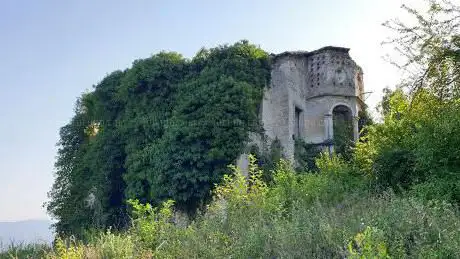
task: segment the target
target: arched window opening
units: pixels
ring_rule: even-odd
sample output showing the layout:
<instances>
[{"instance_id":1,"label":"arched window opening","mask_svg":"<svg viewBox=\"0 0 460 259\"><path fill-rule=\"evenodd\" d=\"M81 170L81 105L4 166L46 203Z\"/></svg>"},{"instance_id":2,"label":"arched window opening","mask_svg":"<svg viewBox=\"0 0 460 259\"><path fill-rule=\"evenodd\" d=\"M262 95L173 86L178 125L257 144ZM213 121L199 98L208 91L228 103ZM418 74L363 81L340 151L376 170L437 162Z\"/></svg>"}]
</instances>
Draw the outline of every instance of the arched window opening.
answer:
<instances>
[{"instance_id":1,"label":"arched window opening","mask_svg":"<svg viewBox=\"0 0 460 259\"><path fill-rule=\"evenodd\" d=\"M353 133L353 116L351 110L347 106L343 105L337 105L333 110L333 126L334 148L336 153L340 154L346 158L350 156L351 154L350 150L354 142L353 143L354 138Z\"/></svg>"}]
</instances>

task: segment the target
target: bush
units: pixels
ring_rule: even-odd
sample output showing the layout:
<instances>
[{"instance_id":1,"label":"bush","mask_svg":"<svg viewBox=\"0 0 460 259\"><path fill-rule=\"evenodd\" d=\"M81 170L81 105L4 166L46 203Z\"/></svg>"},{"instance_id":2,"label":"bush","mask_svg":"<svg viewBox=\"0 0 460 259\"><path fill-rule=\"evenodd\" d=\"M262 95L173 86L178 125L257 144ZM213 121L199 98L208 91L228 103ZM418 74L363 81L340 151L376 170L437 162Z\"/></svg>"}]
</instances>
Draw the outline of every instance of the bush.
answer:
<instances>
[{"instance_id":1,"label":"bush","mask_svg":"<svg viewBox=\"0 0 460 259\"><path fill-rule=\"evenodd\" d=\"M54 245L54 252L48 255L48 257L52 258L71 259L79 259L84 257L84 247L81 243L71 239L64 240L60 238L57 238Z\"/></svg>"},{"instance_id":2,"label":"bush","mask_svg":"<svg viewBox=\"0 0 460 259\"><path fill-rule=\"evenodd\" d=\"M409 192L409 196L414 196L426 201L437 200L451 201L457 204L460 204L460 178L458 174L454 173L445 172L444 177L440 177L434 176L430 177L427 181L412 186Z\"/></svg>"},{"instance_id":3,"label":"bush","mask_svg":"<svg viewBox=\"0 0 460 259\"><path fill-rule=\"evenodd\" d=\"M315 171L318 169L315 162L316 158L321 154L322 146L318 144L307 143L301 139L296 139L294 145L295 143L294 150L294 156L296 163L296 171L300 172L304 172Z\"/></svg>"},{"instance_id":4,"label":"bush","mask_svg":"<svg viewBox=\"0 0 460 259\"><path fill-rule=\"evenodd\" d=\"M158 249L162 244L163 240L162 239L167 233L174 230L174 226L172 220L173 213L172 208L174 202L170 200L163 203L162 207L153 207L149 204L142 205L136 200L130 200L129 203L133 208L134 219L133 226L130 231L134 238L137 244L141 245L141 247L154 251Z\"/></svg>"},{"instance_id":5,"label":"bush","mask_svg":"<svg viewBox=\"0 0 460 259\"><path fill-rule=\"evenodd\" d=\"M422 180L422 176L415 171L415 158L412 152L403 149L396 148L387 150L379 154L375 160L374 166L375 182L381 187L390 187L397 191L400 189L408 189L411 184Z\"/></svg>"},{"instance_id":6,"label":"bush","mask_svg":"<svg viewBox=\"0 0 460 259\"><path fill-rule=\"evenodd\" d=\"M355 164L364 173L374 179L376 184L382 187L390 187L399 192L402 189L417 189L411 193L419 193L418 197L447 199L451 202L458 202L460 195L459 188L454 184L449 184L450 181L456 182L460 177L460 152L458 148L460 144L460 103L456 100L442 100L426 90L420 90L411 98L400 89L393 92L388 91L383 104L384 110L384 122L367 127L367 134L362 142L358 143L354 157ZM437 192L443 195L436 195Z\"/></svg>"},{"instance_id":7,"label":"bush","mask_svg":"<svg viewBox=\"0 0 460 259\"><path fill-rule=\"evenodd\" d=\"M249 154L253 155L257 159L258 165L262 170L263 174L262 179L267 183L272 182L273 178L273 171L276 167L276 166L284 157L282 153L282 148L281 143L278 139L274 139L267 148L264 144L261 149L258 145L254 144L249 147ZM263 141L267 141L265 136Z\"/></svg>"},{"instance_id":8,"label":"bush","mask_svg":"<svg viewBox=\"0 0 460 259\"><path fill-rule=\"evenodd\" d=\"M388 254L388 249L384 239L384 233L377 228L368 226L364 231L357 234L348 244L347 249L348 247L349 258L391 258Z\"/></svg>"}]
</instances>

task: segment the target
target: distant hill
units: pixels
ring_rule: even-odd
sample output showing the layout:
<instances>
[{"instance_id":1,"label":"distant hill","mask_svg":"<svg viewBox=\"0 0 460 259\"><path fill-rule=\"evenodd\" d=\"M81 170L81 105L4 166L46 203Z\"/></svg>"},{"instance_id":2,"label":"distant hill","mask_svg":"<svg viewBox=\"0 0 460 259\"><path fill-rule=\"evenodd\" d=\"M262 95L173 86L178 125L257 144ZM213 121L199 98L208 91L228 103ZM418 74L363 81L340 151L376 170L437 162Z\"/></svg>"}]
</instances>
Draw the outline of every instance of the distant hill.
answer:
<instances>
[{"instance_id":1,"label":"distant hill","mask_svg":"<svg viewBox=\"0 0 460 259\"><path fill-rule=\"evenodd\" d=\"M22 243L41 242L51 243L54 236L51 227L52 222L48 220L24 220L26 221L8 222L0 222L0 251L2 246L5 247L12 243L18 244Z\"/></svg>"}]
</instances>

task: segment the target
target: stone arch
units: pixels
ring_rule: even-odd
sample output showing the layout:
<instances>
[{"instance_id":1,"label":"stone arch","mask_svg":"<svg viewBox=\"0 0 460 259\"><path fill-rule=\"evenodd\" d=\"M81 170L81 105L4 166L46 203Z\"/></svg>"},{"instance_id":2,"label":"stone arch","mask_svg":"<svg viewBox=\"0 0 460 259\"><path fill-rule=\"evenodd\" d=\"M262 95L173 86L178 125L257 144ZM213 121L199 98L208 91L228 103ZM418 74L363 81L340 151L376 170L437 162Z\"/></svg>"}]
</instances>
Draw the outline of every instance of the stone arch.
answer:
<instances>
[{"instance_id":1,"label":"stone arch","mask_svg":"<svg viewBox=\"0 0 460 259\"><path fill-rule=\"evenodd\" d=\"M332 111L332 115L334 124L338 123L345 124L351 129L352 129L353 123L353 113L351 109L347 106L343 105L335 105Z\"/></svg>"},{"instance_id":2,"label":"stone arch","mask_svg":"<svg viewBox=\"0 0 460 259\"><path fill-rule=\"evenodd\" d=\"M349 110L351 113L352 117L356 117L354 109L347 103L343 102L337 102L332 105L332 106L329 111L329 114L333 115L333 112L336 107L340 106L344 106L349 109Z\"/></svg>"}]
</instances>

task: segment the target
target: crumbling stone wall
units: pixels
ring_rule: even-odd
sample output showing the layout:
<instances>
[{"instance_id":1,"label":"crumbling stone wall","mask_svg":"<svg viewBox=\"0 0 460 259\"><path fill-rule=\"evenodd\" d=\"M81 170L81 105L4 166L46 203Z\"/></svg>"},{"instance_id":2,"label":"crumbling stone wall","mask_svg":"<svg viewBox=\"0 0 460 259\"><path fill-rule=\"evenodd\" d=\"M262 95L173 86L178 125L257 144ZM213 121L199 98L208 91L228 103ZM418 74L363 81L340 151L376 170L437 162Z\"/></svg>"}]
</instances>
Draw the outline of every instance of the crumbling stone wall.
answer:
<instances>
[{"instance_id":1,"label":"crumbling stone wall","mask_svg":"<svg viewBox=\"0 0 460 259\"><path fill-rule=\"evenodd\" d=\"M358 137L358 124L357 117L358 113L364 106L362 99L363 90L362 69L350 58L349 49L338 47L325 47L311 52L302 51L294 52L286 52L276 55L272 55L272 61L271 82L264 94L261 107L261 118L267 139L266 142L270 142L277 138L280 142L283 149L284 156L293 162L294 158L294 148L295 138L302 138L306 143L322 144L330 143L333 136L332 110L339 104L348 107L353 117L354 135L355 141ZM243 154L237 163L245 173L244 167L247 163L247 156ZM264 143L251 137L259 146L271 144Z\"/></svg>"}]
</instances>

